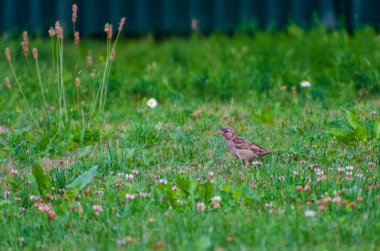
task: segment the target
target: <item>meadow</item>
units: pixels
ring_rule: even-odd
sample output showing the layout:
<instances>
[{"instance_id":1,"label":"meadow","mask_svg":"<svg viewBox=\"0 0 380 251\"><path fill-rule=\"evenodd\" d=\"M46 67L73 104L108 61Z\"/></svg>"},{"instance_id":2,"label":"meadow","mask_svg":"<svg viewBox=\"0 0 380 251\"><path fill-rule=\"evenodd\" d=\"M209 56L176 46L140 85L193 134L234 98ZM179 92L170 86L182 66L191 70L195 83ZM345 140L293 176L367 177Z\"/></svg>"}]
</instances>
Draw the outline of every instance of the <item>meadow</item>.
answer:
<instances>
[{"instance_id":1,"label":"meadow","mask_svg":"<svg viewBox=\"0 0 380 251\"><path fill-rule=\"evenodd\" d=\"M28 41L30 50L26 61L20 44L22 37L2 38L0 48L9 48L12 62L24 99L5 56L0 61L0 78L9 78L10 92L5 84L0 85L0 248L4 250L112 250L116 249L149 250L380 250L380 186L379 182L380 118L380 39L372 29L361 29L350 35L343 31L327 31L319 26L307 32L293 25L281 32L238 32L233 35L213 34L207 37L197 33L185 38L170 37L158 40L151 36L134 39L120 37L111 62L112 44L107 40L81 40L76 46L69 34L61 41L38 36ZM282 150L275 154L258 159L250 169L228 153L223 140L216 132L225 125L233 127L240 135L268 149ZM31 53L32 47L38 48L38 71ZM58 60L62 44L64 60ZM152 98L157 101L157 105L147 101ZM89 67L88 56L92 57Z\"/></svg>"}]
</instances>

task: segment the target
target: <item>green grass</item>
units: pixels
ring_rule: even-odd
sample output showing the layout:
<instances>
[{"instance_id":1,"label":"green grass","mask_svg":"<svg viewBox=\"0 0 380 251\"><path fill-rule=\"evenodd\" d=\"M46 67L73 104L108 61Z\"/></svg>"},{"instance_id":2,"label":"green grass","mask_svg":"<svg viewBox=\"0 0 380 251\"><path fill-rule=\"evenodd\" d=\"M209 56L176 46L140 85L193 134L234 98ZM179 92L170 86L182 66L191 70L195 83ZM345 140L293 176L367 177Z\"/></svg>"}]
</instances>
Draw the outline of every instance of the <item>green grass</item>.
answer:
<instances>
[{"instance_id":1,"label":"green grass","mask_svg":"<svg viewBox=\"0 0 380 251\"><path fill-rule=\"evenodd\" d=\"M105 46L102 41L82 41L76 53L73 46L67 46L64 73L69 110L75 122L59 137L54 137L54 129L38 131L33 125L17 91L11 96L4 85L0 85L0 249L82 250L133 249L198 250L380 250L380 216L379 161L380 117L369 113L376 110L379 115L380 74L380 41L372 30L362 30L351 36L342 31L327 32L322 29L305 32L293 26L282 33L256 33L251 37L240 33L230 37L215 35L205 38L195 36L187 39L173 38L157 41L149 37L130 41L120 41L110 76L103 133L83 136L74 119L78 117L72 75L75 52L79 63L77 70L81 77L81 96L84 103L91 102L92 97L85 87L93 84L86 68L86 58L90 53L99 67L104 64ZM225 125L230 125L241 135L267 148L284 151L260 159L262 167L247 168L238 160L228 155L222 139L215 132ZM1 40L0 45L11 48L14 65L33 113L43 125L38 79L29 73L21 53L18 40ZM56 100L55 79L51 74L50 41L38 38L30 42L40 50L40 68L49 104ZM48 212L41 212L30 199L31 194L44 199L55 213L55 220L49 219ZM321 209L318 204L325 195L333 198L336 194L348 204L330 202ZM4 59L0 65L0 77L12 76ZM149 193L148 197L126 201L125 194ZM347 179L346 171L339 173L338 167L353 166L352 180ZM130 174L133 170L139 170L132 182L120 177L119 173ZM145 102L152 97L158 99L158 106L152 110ZM311 185L311 191L296 192L296 185ZM214 208L212 198L221 195L221 208ZM301 88L299 83L304 80L311 81L311 88ZM207 208L202 213L197 208L197 202L204 202ZM96 216L93 205L101 205L104 209ZM326 179L318 180L317 169L323 170ZM305 210L316 211L315 217L305 217ZM157 184L158 179L166 179L168 184ZM56 200L46 199L46 194L54 195ZM39 165L45 170L45 174L40 173ZM215 175L210 183L209 172ZM375 167L368 167L369 162L375 163ZM66 187L65 195L59 192Z\"/></svg>"}]
</instances>

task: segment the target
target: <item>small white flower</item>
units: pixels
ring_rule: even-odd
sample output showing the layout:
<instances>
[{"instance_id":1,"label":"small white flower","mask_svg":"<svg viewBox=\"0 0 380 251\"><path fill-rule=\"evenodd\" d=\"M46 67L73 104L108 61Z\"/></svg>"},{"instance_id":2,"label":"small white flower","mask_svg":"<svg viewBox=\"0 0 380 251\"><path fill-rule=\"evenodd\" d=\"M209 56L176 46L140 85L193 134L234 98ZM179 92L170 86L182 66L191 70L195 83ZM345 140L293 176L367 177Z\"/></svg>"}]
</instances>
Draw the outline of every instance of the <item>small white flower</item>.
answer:
<instances>
[{"instance_id":1,"label":"small white flower","mask_svg":"<svg viewBox=\"0 0 380 251\"><path fill-rule=\"evenodd\" d=\"M359 179L363 178L363 174L361 173L357 173L356 175Z\"/></svg>"},{"instance_id":2,"label":"small white flower","mask_svg":"<svg viewBox=\"0 0 380 251\"><path fill-rule=\"evenodd\" d=\"M214 175L214 173L213 172L209 172L208 174L211 179Z\"/></svg>"},{"instance_id":3,"label":"small white flower","mask_svg":"<svg viewBox=\"0 0 380 251\"><path fill-rule=\"evenodd\" d=\"M137 175L139 174L139 171L134 169L133 171L132 169L132 174L136 176Z\"/></svg>"},{"instance_id":4,"label":"small white flower","mask_svg":"<svg viewBox=\"0 0 380 251\"><path fill-rule=\"evenodd\" d=\"M155 125L155 129L157 130L161 130L162 126L162 124L163 123L159 122Z\"/></svg>"},{"instance_id":5,"label":"small white flower","mask_svg":"<svg viewBox=\"0 0 380 251\"><path fill-rule=\"evenodd\" d=\"M165 179L160 179L156 182L159 184L166 184L169 182Z\"/></svg>"},{"instance_id":6,"label":"small white flower","mask_svg":"<svg viewBox=\"0 0 380 251\"><path fill-rule=\"evenodd\" d=\"M172 191L177 191L177 186L175 184L172 188Z\"/></svg>"},{"instance_id":7,"label":"small white flower","mask_svg":"<svg viewBox=\"0 0 380 251\"><path fill-rule=\"evenodd\" d=\"M292 172L293 176L297 176L298 175L298 171L294 170Z\"/></svg>"},{"instance_id":8,"label":"small white flower","mask_svg":"<svg viewBox=\"0 0 380 251\"><path fill-rule=\"evenodd\" d=\"M308 81L302 81L300 84L301 87L303 88L307 88L311 87L311 83Z\"/></svg>"},{"instance_id":9,"label":"small white flower","mask_svg":"<svg viewBox=\"0 0 380 251\"><path fill-rule=\"evenodd\" d=\"M346 174L348 176L352 176L352 171L347 171Z\"/></svg>"},{"instance_id":10,"label":"small white flower","mask_svg":"<svg viewBox=\"0 0 380 251\"><path fill-rule=\"evenodd\" d=\"M370 115L374 116L378 113L376 111L372 111L371 110Z\"/></svg>"},{"instance_id":11,"label":"small white flower","mask_svg":"<svg viewBox=\"0 0 380 251\"><path fill-rule=\"evenodd\" d=\"M147 101L147 105L151 108L155 108L157 105L158 104L156 99L152 98Z\"/></svg>"},{"instance_id":12,"label":"small white flower","mask_svg":"<svg viewBox=\"0 0 380 251\"><path fill-rule=\"evenodd\" d=\"M206 207L206 205L202 202L198 202L197 205L197 210L200 211L205 211Z\"/></svg>"},{"instance_id":13,"label":"small white flower","mask_svg":"<svg viewBox=\"0 0 380 251\"><path fill-rule=\"evenodd\" d=\"M285 179L285 177L284 176L280 176L279 179L279 181L283 182Z\"/></svg>"},{"instance_id":14,"label":"small white flower","mask_svg":"<svg viewBox=\"0 0 380 251\"><path fill-rule=\"evenodd\" d=\"M11 175L15 175L19 174L19 171L15 169L13 169L10 171Z\"/></svg>"},{"instance_id":15,"label":"small white flower","mask_svg":"<svg viewBox=\"0 0 380 251\"><path fill-rule=\"evenodd\" d=\"M133 194L126 194L125 198L128 200L132 200L135 199L136 196Z\"/></svg>"},{"instance_id":16,"label":"small white flower","mask_svg":"<svg viewBox=\"0 0 380 251\"><path fill-rule=\"evenodd\" d=\"M135 177L131 174L126 174L126 180L132 181L134 178Z\"/></svg>"},{"instance_id":17,"label":"small white flower","mask_svg":"<svg viewBox=\"0 0 380 251\"><path fill-rule=\"evenodd\" d=\"M99 190L94 192L96 193L94 194L98 195L102 195L105 193L101 190Z\"/></svg>"},{"instance_id":18,"label":"small white flower","mask_svg":"<svg viewBox=\"0 0 380 251\"><path fill-rule=\"evenodd\" d=\"M38 198L36 196L32 195L29 197L30 202L31 201L34 201Z\"/></svg>"},{"instance_id":19,"label":"small white flower","mask_svg":"<svg viewBox=\"0 0 380 251\"><path fill-rule=\"evenodd\" d=\"M253 161L252 164L254 166L259 166L259 168L262 164L262 162L258 161Z\"/></svg>"},{"instance_id":20,"label":"small white flower","mask_svg":"<svg viewBox=\"0 0 380 251\"><path fill-rule=\"evenodd\" d=\"M354 167L352 166L346 166L346 170L348 171L352 171Z\"/></svg>"},{"instance_id":21,"label":"small white flower","mask_svg":"<svg viewBox=\"0 0 380 251\"><path fill-rule=\"evenodd\" d=\"M308 217L314 217L316 214L316 212L312 210L306 210L305 212L305 216Z\"/></svg>"},{"instance_id":22,"label":"small white flower","mask_svg":"<svg viewBox=\"0 0 380 251\"><path fill-rule=\"evenodd\" d=\"M344 172L345 170L345 168L343 167L338 167L337 170L339 172Z\"/></svg>"},{"instance_id":23,"label":"small white flower","mask_svg":"<svg viewBox=\"0 0 380 251\"><path fill-rule=\"evenodd\" d=\"M319 170L315 172L317 176L323 176L324 172L323 170Z\"/></svg>"},{"instance_id":24,"label":"small white flower","mask_svg":"<svg viewBox=\"0 0 380 251\"><path fill-rule=\"evenodd\" d=\"M221 201L221 197L219 196L215 196L211 199L213 203L220 203Z\"/></svg>"},{"instance_id":25,"label":"small white flower","mask_svg":"<svg viewBox=\"0 0 380 251\"><path fill-rule=\"evenodd\" d=\"M145 192L140 192L139 195L141 198L144 198L149 196L149 194Z\"/></svg>"}]
</instances>

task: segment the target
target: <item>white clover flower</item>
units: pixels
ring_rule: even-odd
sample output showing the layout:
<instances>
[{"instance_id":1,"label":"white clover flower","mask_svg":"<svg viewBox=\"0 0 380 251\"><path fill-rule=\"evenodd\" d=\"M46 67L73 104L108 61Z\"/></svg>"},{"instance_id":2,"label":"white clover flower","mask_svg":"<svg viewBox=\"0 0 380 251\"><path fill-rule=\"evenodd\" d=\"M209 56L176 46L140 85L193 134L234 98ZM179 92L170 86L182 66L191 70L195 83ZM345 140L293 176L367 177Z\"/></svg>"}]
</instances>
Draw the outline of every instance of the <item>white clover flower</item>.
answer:
<instances>
[{"instance_id":1,"label":"white clover flower","mask_svg":"<svg viewBox=\"0 0 380 251\"><path fill-rule=\"evenodd\" d=\"M172 188L172 191L177 191L177 186L175 184Z\"/></svg>"},{"instance_id":2,"label":"white clover flower","mask_svg":"<svg viewBox=\"0 0 380 251\"><path fill-rule=\"evenodd\" d=\"M139 173L139 171L134 169L134 171L133 169L131 173L134 175L138 175Z\"/></svg>"},{"instance_id":3,"label":"white clover flower","mask_svg":"<svg viewBox=\"0 0 380 251\"><path fill-rule=\"evenodd\" d=\"M338 167L337 170L339 172L344 172L345 170L345 168L343 167Z\"/></svg>"},{"instance_id":4,"label":"white clover flower","mask_svg":"<svg viewBox=\"0 0 380 251\"><path fill-rule=\"evenodd\" d=\"M197 210L203 212L201 211L205 211L206 207L206 205L202 202L198 202L197 205Z\"/></svg>"},{"instance_id":5,"label":"white clover flower","mask_svg":"<svg viewBox=\"0 0 380 251\"><path fill-rule=\"evenodd\" d=\"M211 179L214 175L214 173L213 172L209 172L208 174Z\"/></svg>"},{"instance_id":6,"label":"white clover flower","mask_svg":"<svg viewBox=\"0 0 380 251\"><path fill-rule=\"evenodd\" d=\"M98 195L102 195L105 193L101 190L99 190L94 192L96 193L94 194Z\"/></svg>"},{"instance_id":7,"label":"white clover flower","mask_svg":"<svg viewBox=\"0 0 380 251\"><path fill-rule=\"evenodd\" d=\"M10 175L15 175L19 174L19 171L15 169L11 169L10 173L12 174Z\"/></svg>"},{"instance_id":8,"label":"white clover flower","mask_svg":"<svg viewBox=\"0 0 380 251\"><path fill-rule=\"evenodd\" d=\"M144 198L149 196L149 194L145 192L140 192L139 195L141 198Z\"/></svg>"},{"instance_id":9,"label":"white clover flower","mask_svg":"<svg viewBox=\"0 0 380 251\"><path fill-rule=\"evenodd\" d=\"M125 197L127 200L131 200L135 199L136 196L133 194L126 194Z\"/></svg>"},{"instance_id":10,"label":"white clover flower","mask_svg":"<svg viewBox=\"0 0 380 251\"><path fill-rule=\"evenodd\" d=\"M253 161L252 164L254 166L259 166L259 168L262 164L262 162L258 161Z\"/></svg>"},{"instance_id":11,"label":"white clover flower","mask_svg":"<svg viewBox=\"0 0 380 251\"><path fill-rule=\"evenodd\" d=\"M30 201L34 201L37 200L37 196L33 195L32 194L29 198Z\"/></svg>"},{"instance_id":12,"label":"white clover flower","mask_svg":"<svg viewBox=\"0 0 380 251\"><path fill-rule=\"evenodd\" d=\"M169 182L165 179L160 179L156 182L159 184L166 184Z\"/></svg>"},{"instance_id":13,"label":"white clover flower","mask_svg":"<svg viewBox=\"0 0 380 251\"><path fill-rule=\"evenodd\" d=\"M346 174L348 176L352 176L352 171L347 171Z\"/></svg>"},{"instance_id":14,"label":"white clover flower","mask_svg":"<svg viewBox=\"0 0 380 251\"><path fill-rule=\"evenodd\" d=\"M126 180L132 181L134 178L135 177L131 174L126 174Z\"/></svg>"},{"instance_id":15,"label":"white clover flower","mask_svg":"<svg viewBox=\"0 0 380 251\"><path fill-rule=\"evenodd\" d=\"M374 116L378 113L376 111L372 111L371 110L370 115Z\"/></svg>"},{"instance_id":16,"label":"white clover flower","mask_svg":"<svg viewBox=\"0 0 380 251\"><path fill-rule=\"evenodd\" d=\"M278 180L282 182L286 179L285 178L284 176L281 176L277 179L280 179Z\"/></svg>"},{"instance_id":17,"label":"white clover flower","mask_svg":"<svg viewBox=\"0 0 380 251\"><path fill-rule=\"evenodd\" d=\"M346 166L346 170L349 171L351 171L355 168L352 166Z\"/></svg>"},{"instance_id":18,"label":"white clover flower","mask_svg":"<svg viewBox=\"0 0 380 251\"><path fill-rule=\"evenodd\" d=\"M147 105L151 108L155 108L157 105L158 104L156 99L152 98L147 101Z\"/></svg>"},{"instance_id":19,"label":"white clover flower","mask_svg":"<svg viewBox=\"0 0 380 251\"><path fill-rule=\"evenodd\" d=\"M292 172L293 176L297 176L298 175L298 171L294 170Z\"/></svg>"},{"instance_id":20,"label":"white clover flower","mask_svg":"<svg viewBox=\"0 0 380 251\"><path fill-rule=\"evenodd\" d=\"M305 216L308 217L314 217L316 214L316 212L312 210L306 210L305 212Z\"/></svg>"},{"instance_id":21,"label":"white clover flower","mask_svg":"<svg viewBox=\"0 0 380 251\"><path fill-rule=\"evenodd\" d=\"M308 81L302 81L300 84L301 87L303 88L307 88L311 87L311 83Z\"/></svg>"},{"instance_id":22,"label":"white clover flower","mask_svg":"<svg viewBox=\"0 0 380 251\"><path fill-rule=\"evenodd\" d=\"M221 197L219 196L215 196L211 199L213 203L220 203L221 201Z\"/></svg>"},{"instance_id":23,"label":"white clover flower","mask_svg":"<svg viewBox=\"0 0 380 251\"><path fill-rule=\"evenodd\" d=\"M360 179L364 177L365 176L361 173L357 173L356 176Z\"/></svg>"}]
</instances>

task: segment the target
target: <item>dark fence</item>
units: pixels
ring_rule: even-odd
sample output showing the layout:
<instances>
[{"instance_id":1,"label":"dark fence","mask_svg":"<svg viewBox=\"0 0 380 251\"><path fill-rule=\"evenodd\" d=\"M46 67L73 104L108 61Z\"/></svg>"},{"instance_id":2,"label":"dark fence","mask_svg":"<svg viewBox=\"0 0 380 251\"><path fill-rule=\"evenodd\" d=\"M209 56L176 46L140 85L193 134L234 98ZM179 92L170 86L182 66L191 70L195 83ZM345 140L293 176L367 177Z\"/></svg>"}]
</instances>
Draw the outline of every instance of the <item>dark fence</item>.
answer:
<instances>
[{"instance_id":1,"label":"dark fence","mask_svg":"<svg viewBox=\"0 0 380 251\"><path fill-rule=\"evenodd\" d=\"M345 27L350 30L365 25L370 25L377 28L380 23L380 0L110 0L106 1L96 0L78 0L78 21L77 26L82 34L97 35L101 33L106 22L112 22L116 27L120 17L127 16L126 34L138 35L147 33L158 34L186 34L191 32L191 20L196 18L199 22L199 28L201 32L225 31L230 32L244 27L271 28L281 29L292 23L308 29L317 20L329 28ZM54 25L55 20L61 20L66 27L71 27L71 6L74 1L64 0L0 0L0 33L11 33L27 29L31 32L47 34L48 28Z\"/></svg>"}]
</instances>

